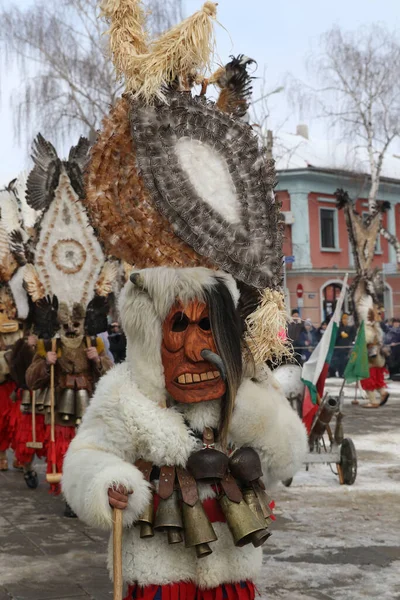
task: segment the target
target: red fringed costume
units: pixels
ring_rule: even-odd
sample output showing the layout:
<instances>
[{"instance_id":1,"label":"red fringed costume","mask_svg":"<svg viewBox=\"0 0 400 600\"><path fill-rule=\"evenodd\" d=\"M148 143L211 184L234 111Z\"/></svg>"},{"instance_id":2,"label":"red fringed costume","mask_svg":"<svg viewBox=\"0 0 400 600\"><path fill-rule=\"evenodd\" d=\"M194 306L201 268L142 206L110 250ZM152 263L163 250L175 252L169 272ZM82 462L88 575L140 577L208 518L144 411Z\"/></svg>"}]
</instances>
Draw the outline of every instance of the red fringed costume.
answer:
<instances>
[{"instance_id":1,"label":"red fringed costume","mask_svg":"<svg viewBox=\"0 0 400 600\"><path fill-rule=\"evenodd\" d=\"M63 307L59 314L60 320L64 319L71 336L67 337L61 336L56 352L57 360L54 367L55 373L55 389L57 396L57 401L55 411L55 442L51 441L50 411L47 409L45 420L46 426L46 443L43 451L47 459L47 474L52 473L55 464L57 473L62 473L63 460L70 443L75 436L76 427L80 422L95 383L101 374L105 372L113 365L105 353L103 342L98 338L96 344L98 363L88 359L86 339L83 335L84 308L76 309L74 313L70 313L67 307ZM47 349L43 341L39 340L36 353L32 362L26 373L27 386L35 390L48 388L50 381L50 366L46 363ZM55 496L61 493L61 487L59 483L50 483L50 490Z\"/></svg>"},{"instance_id":2,"label":"red fringed costume","mask_svg":"<svg viewBox=\"0 0 400 600\"><path fill-rule=\"evenodd\" d=\"M25 413L20 416L18 428L15 437L15 446L14 448L17 461L22 464L26 464L31 462L36 454L37 458L42 458L46 456L47 449L46 448L48 434L45 422L45 418L44 414L37 414L35 419L36 425L35 429L37 442L41 442L43 445L43 449L37 449L29 448L26 444L32 440L32 415L29 413Z\"/></svg>"},{"instance_id":3,"label":"red fringed costume","mask_svg":"<svg viewBox=\"0 0 400 600\"><path fill-rule=\"evenodd\" d=\"M144 587L136 585L129 586L127 594L124 600L254 600L256 589L254 584L248 580L244 582L229 584L223 584L215 588L207 589L198 588L195 584L184 582L162 586L152 585Z\"/></svg>"},{"instance_id":4,"label":"red fringed costume","mask_svg":"<svg viewBox=\"0 0 400 600\"><path fill-rule=\"evenodd\" d=\"M15 383L8 380L1 384L0 385L0 452L4 452L14 445L14 438L20 411L20 402L11 400L11 394L15 391L16 387Z\"/></svg>"},{"instance_id":5,"label":"red fringed costume","mask_svg":"<svg viewBox=\"0 0 400 600\"><path fill-rule=\"evenodd\" d=\"M61 426L55 425L55 443L53 444L50 439L50 426L47 427L47 452L46 450L47 458L47 473L52 473L52 465L56 463L56 471L62 474L64 457L68 449L70 442L74 439L76 431L75 426ZM61 488L60 484L50 484L50 492L54 495L59 495L61 492Z\"/></svg>"},{"instance_id":6,"label":"red fringed costume","mask_svg":"<svg viewBox=\"0 0 400 600\"><path fill-rule=\"evenodd\" d=\"M385 382L384 377L387 371L385 367L370 367L370 375L368 379L361 380L361 384L362 388L366 391L373 391L388 387Z\"/></svg>"}]
</instances>

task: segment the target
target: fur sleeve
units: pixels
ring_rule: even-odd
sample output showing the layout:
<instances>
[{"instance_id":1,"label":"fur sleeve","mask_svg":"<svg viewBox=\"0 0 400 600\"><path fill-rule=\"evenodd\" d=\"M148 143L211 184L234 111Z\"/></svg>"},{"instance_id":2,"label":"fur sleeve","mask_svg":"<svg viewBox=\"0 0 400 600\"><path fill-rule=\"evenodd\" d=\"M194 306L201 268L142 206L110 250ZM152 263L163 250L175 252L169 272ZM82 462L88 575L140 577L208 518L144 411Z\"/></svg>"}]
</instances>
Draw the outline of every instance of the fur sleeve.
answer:
<instances>
[{"instance_id":1,"label":"fur sleeve","mask_svg":"<svg viewBox=\"0 0 400 600\"><path fill-rule=\"evenodd\" d=\"M150 500L150 490L140 471L132 463L132 459L129 455L130 439L124 420L124 413L119 403L118 388L118 375L115 369L101 380L76 436L70 445L64 460L62 486L67 501L82 520L92 526L104 528L112 528L112 510L108 501L108 488L121 485L134 493L129 496L128 507L124 512L124 526L130 526L138 519Z\"/></svg>"},{"instance_id":2,"label":"fur sleeve","mask_svg":"<svg viewBox=\"0 0 400 600\"><path fill-rule=\"evenodd\" d=\"M261 459L266 486L291 478L301 467L307 452L307 436L305 428L298 416L289 404L271 374L263 383L256 383L248 379L243 382L238 393L230 431L232 441L238 446L251 446L258 451Z\"/></svg>"}]
</instances>

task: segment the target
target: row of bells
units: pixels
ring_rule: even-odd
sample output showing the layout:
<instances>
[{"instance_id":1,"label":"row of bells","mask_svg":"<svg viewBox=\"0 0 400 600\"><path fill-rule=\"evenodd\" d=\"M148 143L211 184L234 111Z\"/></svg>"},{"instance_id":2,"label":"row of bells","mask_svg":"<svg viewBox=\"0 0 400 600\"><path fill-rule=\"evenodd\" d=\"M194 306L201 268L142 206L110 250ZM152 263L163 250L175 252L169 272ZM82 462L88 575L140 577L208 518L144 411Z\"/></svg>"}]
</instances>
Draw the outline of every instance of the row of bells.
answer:
<instances>
[{"instance_id":1,"label":"row of bells","mask_svg":"<svg viewBox=\"0 0 400 600\"><path fill-rule=\"evenodd\" d=\"M90 397L87 389L76 390L65 388L57 393L55 399L55 405L56 411L60 414L63 421L73 421L78 425L81 421L84 414L89 404ZM40 412L50 412L51 406L51 396L49 388L36 391L35 402L36 410ZM32 399L30 390L23 390L21 405L22 410L30 410L32 405Z\"/></svg>"},{"instance_id":2,"label":"row of bells","mask_svg":"<svg viewBox=\"0 0 400 600\"><path fill-rule=\"evenodd\" d=\"M140 525L140 538L149 538L154 536L154 531L166 532L169 544L182 543L184 538L186 548L195 548L197 557L201 558L213 553L209 543L217 541L217 535L205 512L200 499L193 507L180 500L179 494L177 490L166 500L161 499L154 519L154 505L152 501L136 525ZM272 534L268 531L272 512L269 506L268 499L264 491L260 489L247 488L243 492L243 498L240 503L233 502L226 495L222 495L218 500L233 538L235 546L242 547L250 543L259 548Z\"/></svg>"}]
</instances>

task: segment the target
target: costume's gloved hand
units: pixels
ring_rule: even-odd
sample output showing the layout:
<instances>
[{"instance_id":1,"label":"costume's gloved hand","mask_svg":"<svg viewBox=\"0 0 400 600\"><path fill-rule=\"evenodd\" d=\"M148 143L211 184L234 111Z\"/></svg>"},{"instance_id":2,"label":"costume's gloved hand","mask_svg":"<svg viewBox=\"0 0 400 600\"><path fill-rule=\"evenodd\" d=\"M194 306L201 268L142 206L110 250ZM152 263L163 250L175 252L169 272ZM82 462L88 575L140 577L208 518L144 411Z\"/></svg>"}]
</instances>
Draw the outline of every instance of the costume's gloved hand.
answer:
<instances>
[{"instance_id":1,"label":"costume's gloved hand","mask_svg":"<svg viewBox=\"0 0 400 600\"><path fill-rule=\"evenodd\" d=\"M101 363L100 362L100 358L97 349L98 348L92 347L86 349L87 358L92 361L93 361L97 364Z\"/></svg>"},{"instance_id":2,"label":"costume's gloved hand","mask_svg":"<svg viewBox=\"0 0 400 600\"><path fill-rule=\"evenodd\" d=\"M133 491L127 491L124 486L119 486L115 488L109 488L108 493L109 503L111 507L116 508L120 510L124 510L127 508L128 504L129 495L133 494Z\"/></svg>"},{"instance_id":3,"label":"costume's gloved hand","mask_svg":"<svg viewBox=\"0 0 400 600\"><path fill-rule=\"evenodd\" d=\"M46 361L48 365L55 365L57 361L57 353L52 351L48 351L46 355Z\"/></svg>"}]
</instances>

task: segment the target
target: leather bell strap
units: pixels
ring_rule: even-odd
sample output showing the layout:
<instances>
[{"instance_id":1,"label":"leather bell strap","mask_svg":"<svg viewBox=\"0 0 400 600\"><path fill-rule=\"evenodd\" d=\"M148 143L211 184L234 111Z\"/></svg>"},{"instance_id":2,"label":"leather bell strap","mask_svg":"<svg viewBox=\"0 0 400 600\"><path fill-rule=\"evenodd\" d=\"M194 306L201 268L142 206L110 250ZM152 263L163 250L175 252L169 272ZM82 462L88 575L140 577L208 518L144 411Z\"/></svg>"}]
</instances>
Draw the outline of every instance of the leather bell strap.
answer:
<instances>
[{"instance_id":1,"label":"leather bell strap","mask_svg":"<svg viewBox=\"0 0 400 600\"><path fill-rule=\"evenodd\" d=\"M147 482L150 482L150 480L152 469L152 463L143 459L140 459L135 462L135 466L139 469L142 474L144 478Z\"/></svg>"},{"instance_id":2,"label":"leather bell strap","mask_svg":"<svg viewBox=\"0 0 400 600\"><path fill-rule=\"evenodd\" d=\"M175 482L175 466L163 466L160 470L159 484L158 491L158 495L164 500L168 499L172 494L174 490Z\"/></svg>"},{"instance_id":3,"label":"leather bell strap","mask_svg":"<svg viewBox=\"0 0 400 600\"><path fill-rule=\"evenodd\" d=\"M89 383L88 379L85 375L81 374L73 375L75 374L67 374L65 377L65 387L69 389L79 389L77 390L85 389L89 389Z\"/></svg>"},{"instance_id":4,"label":"leather bell strap","mask_svg":"<svg viewBox=\"0 0 400 600\"><path fill-rule=\"evenodd\" d=\"M239 503L242 501L243 497L242 493L236 481L231 474L227 474L220 482L221 487L231 502Z\"/></svg>"},{"instance_id":5,"label":"leather bell strap","mask_svg":"<svg viewBox=\"0 0 400 600\"><path fill-rule=\"evenodd\" d=\"M190 506L193 507L199 499L197 486L196 481L192 475L185 469L178 467L177 470L177 475L181 491L182 498L185 503Z\"/></svg>"}]
</instances>

